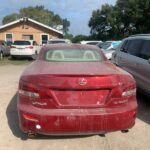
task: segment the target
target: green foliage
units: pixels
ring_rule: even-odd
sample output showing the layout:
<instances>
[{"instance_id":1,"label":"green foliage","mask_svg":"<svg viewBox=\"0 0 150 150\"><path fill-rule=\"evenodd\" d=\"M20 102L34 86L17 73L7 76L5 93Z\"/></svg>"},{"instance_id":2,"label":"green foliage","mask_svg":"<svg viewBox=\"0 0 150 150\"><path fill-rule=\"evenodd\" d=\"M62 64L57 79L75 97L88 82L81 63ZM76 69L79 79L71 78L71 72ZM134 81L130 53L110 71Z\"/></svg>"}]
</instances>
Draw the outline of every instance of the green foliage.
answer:
<instances>
[{"instance_id":1,"label":"green foliage","mask_svg":"<svg viewBox=\"0 0 150 150\"><path fill-rule=\"evenodd\" d=\"M5 24L13 21L18 19L19 17L19 15L15 13L12 14L4 17L2 23Z\"/></svg>"},{"instance_id":2,"label":"green foliage","mask_svg":"<svg viewBox=\"0 0 150 150\"><path fill-rule=\"evenodd\" d=\"M89 26L91 29L91 35L97 38L98 39L104 40L117 39L121 39L125 37L133 34L142 33L149 33L150 31L150 20L147 18L150 18L150 1L148 0L117 0L116 5L114 6L106 4L101 7L102 8L94 11L93 10L92 16L89 22Z\"/></svg>"},{"instance_id":3,"label":"green foliage","mask_svg":"<svg viewBox=\"0 0 150 150\"><path fill-rule=\"evenodd\" d=\"M90 37L83 35L79 35L75 36L72 40L73 43L79 43L81 41L90 39L88 38Z\"/></svg>"},{"instance_id":4,"label":"green foliage","mask_svg":"<svg viewBox=\"0 0 150 150\"><path fill-rule=\"evenodd\" d=\"M20 9L19 13L17 14L12 14L4 17L2 23L3 21L3 24L9 23L9 22L17 20L17 19L22 17L26 17L30 18L47 25L52 27L56 27L58 25L63 25L63 31L66 35L69 29L70 23L65 17L65 19L61 18L58 14L53 14L55 13L49 10L44 8L44 6L34 6L36 7L28 6L30 7Z\"/></svg>"},{"instance_id":5,"label":"green foliage","mask_svg":"<svg viewBox=\"0 0 150 150\"><path fill-rule=\"evenodd\" d=\"M64 35L64 39L68 39L72 41L73 39L73 35L68 33Z\"/></svg>"}]
</instances>

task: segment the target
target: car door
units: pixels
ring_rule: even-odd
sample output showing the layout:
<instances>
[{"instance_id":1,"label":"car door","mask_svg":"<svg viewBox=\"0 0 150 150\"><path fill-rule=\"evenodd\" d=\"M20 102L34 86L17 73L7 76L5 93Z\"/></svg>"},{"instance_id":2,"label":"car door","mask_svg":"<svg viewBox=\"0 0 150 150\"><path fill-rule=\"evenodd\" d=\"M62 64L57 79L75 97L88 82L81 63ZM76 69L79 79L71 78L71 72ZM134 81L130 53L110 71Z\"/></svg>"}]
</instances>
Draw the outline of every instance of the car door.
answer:
<instances>
[{"instance_id":1,"label":"car door","mask_svg":"<svg viewBox=\"0 0 150 150\"><path fill-rule=\"evenodd\" d=\"M3 47L4 55L9 55L10 53L10 46L8 46L6 42L3 42Z\"/></svg>"},{"instance_id":2,"label":"car door","mask_svg":"<svg viewBox=\"0 0 150 150\"><path fill-rule=\"evenodd\" d=\"M130 40L126 40L120 49L119 53L117 55L117 64L124 69L130 73L136 78L138 73L136 72L138 72L137 67L139 60L140 51L142 46L143 40L139 39L128 39Z\"/></svg>"},{"instance_id":3,"label":"car door","mask_svg":"<svg viewBox=\"0 0 150 150\"><path fill-rule=\"evenodd\" d=\"M137 83L140 88L142 88L142 89L150 94L150 40L144 40L140 53L139 58L137 64Z\"/></svg>"}]
</instances>

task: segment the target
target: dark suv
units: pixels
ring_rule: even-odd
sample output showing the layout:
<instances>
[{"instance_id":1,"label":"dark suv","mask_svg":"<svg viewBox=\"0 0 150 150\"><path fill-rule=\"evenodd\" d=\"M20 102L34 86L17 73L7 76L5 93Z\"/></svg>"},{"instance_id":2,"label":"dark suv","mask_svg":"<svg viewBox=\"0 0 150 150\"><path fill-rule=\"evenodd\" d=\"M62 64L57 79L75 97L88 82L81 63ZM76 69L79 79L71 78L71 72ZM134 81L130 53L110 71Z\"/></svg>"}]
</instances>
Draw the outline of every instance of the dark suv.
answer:
<instances>
[{"instance_id":1,"label":"dark suv","mask_svg":"<svg viewBox=\"0 0 150 150\"><path fill-rule=\"evenodd\" d=\"M112 61L116 64L124 69L130 73L134 76L137 82L138 87L140 88L150 95L150 35L148 34L144 35L144 34L140 35L135 35L127 38L123 40L123 41L116 51L116 52L113 53L112 57Z\"/></svg>"},{"instance_id":2,"label":"dark suv","mask_svg":"<svg viewBox=\"0 0 150 150\"><path fill-rule=\"evenodd\" d=\"M0 40L0 58L2 58L4 56L10 55L10 47L11 43L3 41L4 40Z\"/></svg>"}]
</instances>

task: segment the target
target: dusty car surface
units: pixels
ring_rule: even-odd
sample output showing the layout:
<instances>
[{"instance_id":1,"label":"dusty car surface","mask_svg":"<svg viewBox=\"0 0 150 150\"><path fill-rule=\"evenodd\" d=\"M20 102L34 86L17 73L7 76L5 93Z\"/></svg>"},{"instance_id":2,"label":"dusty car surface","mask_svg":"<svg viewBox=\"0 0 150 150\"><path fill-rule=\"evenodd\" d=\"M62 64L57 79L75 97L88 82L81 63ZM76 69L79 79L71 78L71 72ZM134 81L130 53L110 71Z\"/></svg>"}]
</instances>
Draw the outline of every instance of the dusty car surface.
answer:
<instances>
[{"instance_id":1,"label":"dusty car surface","mask_svg":"<svg viewBox=\"0 0 150 150\"><path fill-rule=\"evenodd\" d=\"M135 122L137 106L136 97L136 87L135 82L132 76L114 65L108 61L101 50L97 46L74 44L54 44L44 46L40 52L37 60L25 69L20 79L19 85L18 106L20 125L21 130L29 135L39 133L39 134L54 135L67 135L90 134L97 134L120 130L126 130L131 128L134 126Z\"/></svg>"}]
</instances>

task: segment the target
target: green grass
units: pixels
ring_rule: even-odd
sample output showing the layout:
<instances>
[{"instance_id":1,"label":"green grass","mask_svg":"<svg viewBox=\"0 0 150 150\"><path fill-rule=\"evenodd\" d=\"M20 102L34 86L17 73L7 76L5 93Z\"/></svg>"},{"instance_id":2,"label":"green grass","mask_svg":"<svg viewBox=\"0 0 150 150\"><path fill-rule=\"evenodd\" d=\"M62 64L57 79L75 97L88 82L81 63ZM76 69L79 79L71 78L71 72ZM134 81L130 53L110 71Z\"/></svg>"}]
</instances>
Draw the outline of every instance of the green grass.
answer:
<instances>
[{"instance_id":1,"label":"green grass","mask_svg":"<svg viewBox=\"0 0 150 150\"><path fill-rule=\"evenodd\" d=\"M0 59L0 66L3 65L10 65L8 64L17 65L26 65L32 63L33 61L26 59L19 59L13 60L9 57L5 57L2 59Z\"/></svg>"}]
</instances>

